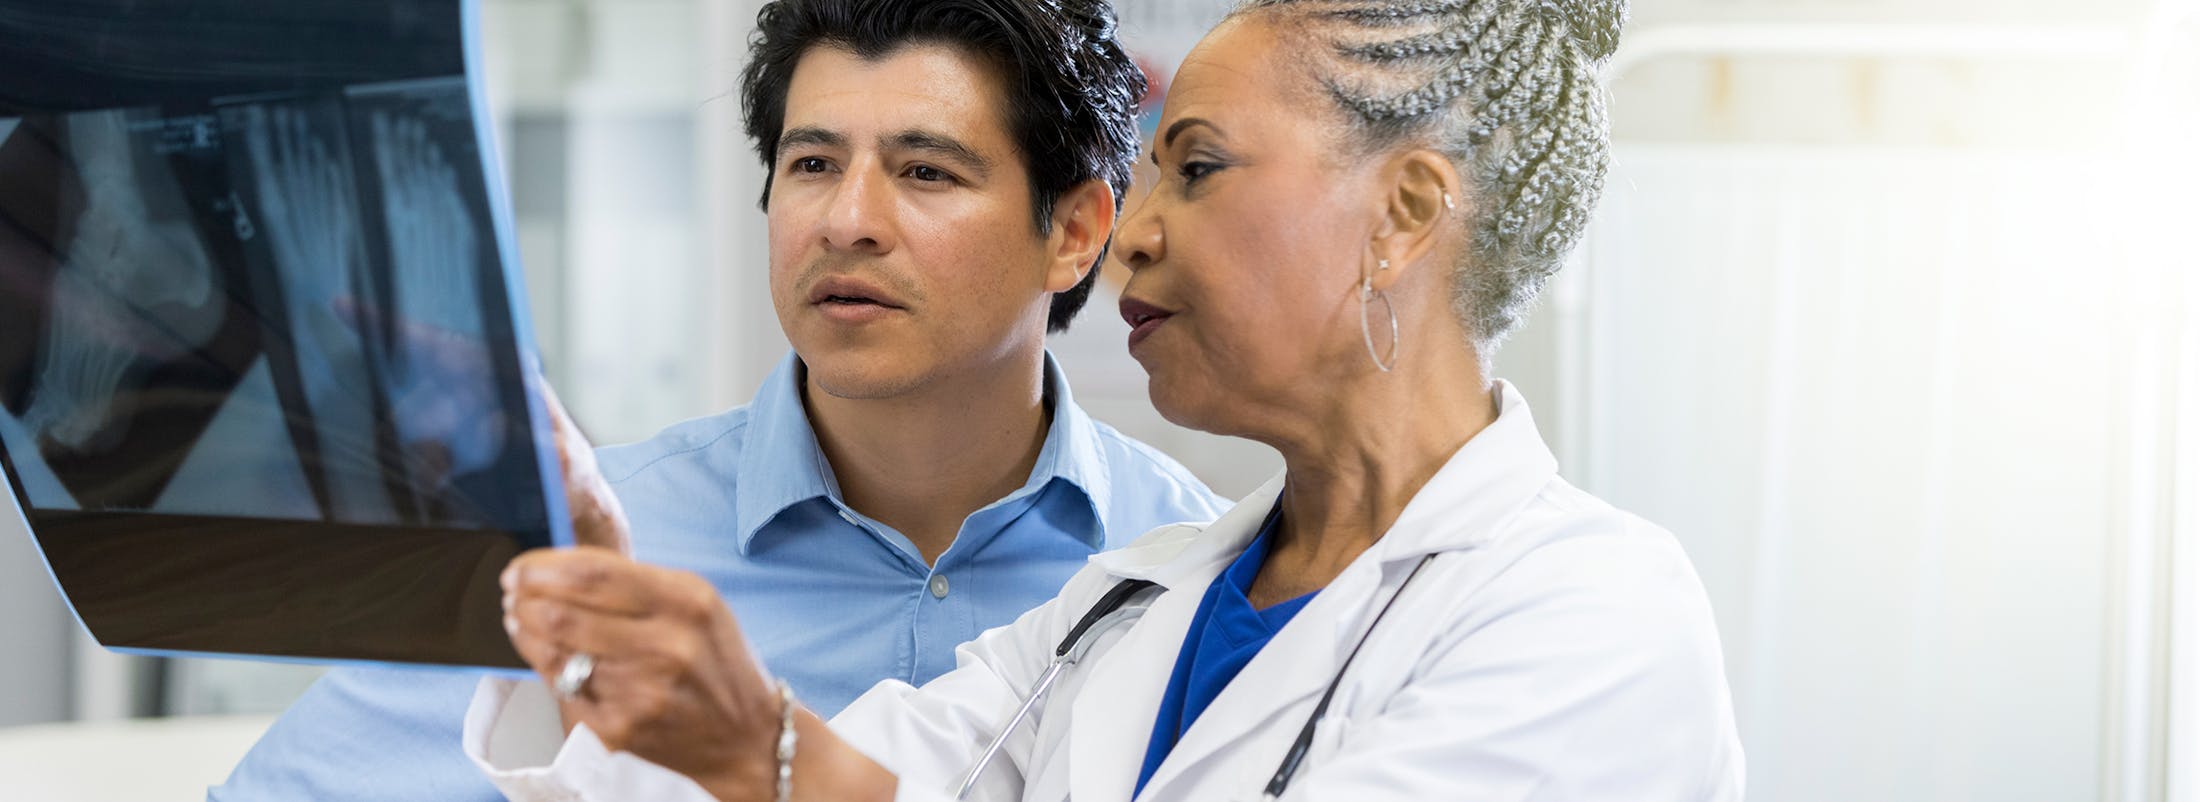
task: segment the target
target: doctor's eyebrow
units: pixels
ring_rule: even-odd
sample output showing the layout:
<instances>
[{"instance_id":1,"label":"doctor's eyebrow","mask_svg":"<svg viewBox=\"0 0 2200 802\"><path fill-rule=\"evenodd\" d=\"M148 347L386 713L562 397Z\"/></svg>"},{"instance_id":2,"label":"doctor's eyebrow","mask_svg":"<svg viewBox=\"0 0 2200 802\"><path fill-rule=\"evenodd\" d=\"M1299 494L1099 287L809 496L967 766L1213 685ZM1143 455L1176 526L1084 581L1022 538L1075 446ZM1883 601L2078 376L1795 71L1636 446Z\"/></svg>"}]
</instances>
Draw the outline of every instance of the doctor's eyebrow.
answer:
<instances>
[{"instance_id":1,"label":"doctor's eyebrow","mask_svg":"<svg viewBox=\"0 0 2200 802\"><path fill-rule=\"evenodd\" d=\"M800 146L818 146L832 148L845 148L848 142L847 138L839 133L812 126L804 126L790 129L782 134L777 144L775 159L784 154L789 148Z\"/></svg>"},{"instance_id":2,"label":"doctor's eyebrow","mask_svg":"<svg viewBox=\"0 0 2200 802\"><path fill-rule=\"evenodd\" d=\"M925 152L958 164L973 173L975 178L982 179L989 175L993 167L993 162L970 147L947 135L916 129L906 129L880 138L879 147L884 151L907 150Z\"/></svg>"},{"instance_id":3,"label":"doctor's eyebrow","mask_svg":"<svg viewBox=\"0 0 2200 802\"><path fill-rule=\"evenodd\" d=\"M1218 137L1222 136L1222 130L1213 123L1203 118L1187 117L1178 120L1167 128L1159 141L1161 147L1166 147L1172 144L1181 133L1193 127L1204 127L1210 129Z\"/></svg>"},{"instance_id":4,"label":"doctor's eyebrow","mask_svg":"<svg viewBox=\"0 0 2200 802\"><path fill-rule=\"evenodd\" d=\"M1187 117L1178 120L1169 126L1163 134L1157 139L1149 157L1158 168L1160 164L1159 151L1172 145L1175 139L1183 132L1194 127L1203 127L1209 129L1218 138L1222 136L1222 130L1213 123L1203 118Z\"/></svg>"}]
</instances>

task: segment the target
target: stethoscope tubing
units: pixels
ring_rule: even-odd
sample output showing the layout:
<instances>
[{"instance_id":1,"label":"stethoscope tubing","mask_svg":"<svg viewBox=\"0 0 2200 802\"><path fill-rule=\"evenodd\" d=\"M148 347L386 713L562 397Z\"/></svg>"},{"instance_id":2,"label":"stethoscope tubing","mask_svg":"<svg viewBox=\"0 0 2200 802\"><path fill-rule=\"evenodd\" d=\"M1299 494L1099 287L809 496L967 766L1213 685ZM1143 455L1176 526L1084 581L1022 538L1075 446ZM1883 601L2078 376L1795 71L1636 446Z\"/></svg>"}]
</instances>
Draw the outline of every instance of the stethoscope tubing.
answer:
<instances>
[{"instance_id":1,"label":"stethoscope tubing","mask_svg":"<svg viewBox=\"0 0 2200 802\"><path fill-rule=\"evenodd\" d=\"M1125 579L1101 597L1058 646L1055 655L1021 706L968 770L954 798L963 801L974 788L979 777L1004 747L1007 741L1068 668L1080 661L1090 650L1100 634L1141 617L1145 607L1123 607L1134 595L1156 584L1147 580ZM1337 671L1317 705L1304 724L1262 793L1263 800L1279 799L1303 763L1315 733L1347 671L1377 627L1417 575L1436 557L1435 552L1425 555L1401 582L1399 587L1378 612Z\"/></svg>"},{"instance_id":2,"label":"stethoscope tubing","mask_svg":"<svg viewBox=\"0 0 2200 802\"><path fill-rule=\"evenodd\" d=\"M956 800L966 799L984 770L998 754L1015 730L1031 713L1066 669L1080 661L1089 653L1099 634L1137 619L1144 611L1144 607L1123 607L1138 592L1156 584L1146 580L1124 580L1102 597L1059 645L1047 669L1033 687L1029 696L969 769L955 795Z\"/></svg>"}]
</instances>

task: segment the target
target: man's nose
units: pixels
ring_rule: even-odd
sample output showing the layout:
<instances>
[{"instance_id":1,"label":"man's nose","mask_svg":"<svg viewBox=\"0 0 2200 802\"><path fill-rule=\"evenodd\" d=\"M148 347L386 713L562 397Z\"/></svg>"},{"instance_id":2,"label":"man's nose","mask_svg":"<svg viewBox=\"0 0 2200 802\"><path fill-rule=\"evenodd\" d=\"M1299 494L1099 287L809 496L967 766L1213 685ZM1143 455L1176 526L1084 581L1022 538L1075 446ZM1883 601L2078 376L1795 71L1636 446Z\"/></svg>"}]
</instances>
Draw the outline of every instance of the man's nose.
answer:
<instances>
[{"instance_id":1,"label":"man's nose","mask_svg":"<svg viewBox=\"0 0 2200 802\"><path fill-rule=\"evenodd\" d=\"M891 250L894 245L892 218L894 195L890 180L872 165L846 172L836 186L828 208L824 231L827 246L833 250L883 252Z\"/></svg>"}]
</instances>

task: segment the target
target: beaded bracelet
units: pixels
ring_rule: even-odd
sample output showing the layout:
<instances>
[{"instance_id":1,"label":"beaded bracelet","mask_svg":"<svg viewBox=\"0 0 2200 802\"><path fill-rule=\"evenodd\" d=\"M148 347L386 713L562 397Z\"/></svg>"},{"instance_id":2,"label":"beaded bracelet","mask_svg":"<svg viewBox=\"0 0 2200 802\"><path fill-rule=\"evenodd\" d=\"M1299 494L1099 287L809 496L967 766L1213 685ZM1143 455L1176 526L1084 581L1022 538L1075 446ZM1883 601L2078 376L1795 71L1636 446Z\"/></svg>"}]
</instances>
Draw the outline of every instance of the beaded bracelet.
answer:
<instances>
[{"instance_id":1,"label":"beaded bracelet","mask_svg":"<svg viewBox=\"0 0 2200 802\"><path fill-rule=\"evenodd\" d=\"M796 706L791 687L783 680L777 680L776 689L781 705L780 728L776 746L777 771L776 786L776 802L792 802L793 761L796 747L795 715Z\"/></svg>"}]
</instances>

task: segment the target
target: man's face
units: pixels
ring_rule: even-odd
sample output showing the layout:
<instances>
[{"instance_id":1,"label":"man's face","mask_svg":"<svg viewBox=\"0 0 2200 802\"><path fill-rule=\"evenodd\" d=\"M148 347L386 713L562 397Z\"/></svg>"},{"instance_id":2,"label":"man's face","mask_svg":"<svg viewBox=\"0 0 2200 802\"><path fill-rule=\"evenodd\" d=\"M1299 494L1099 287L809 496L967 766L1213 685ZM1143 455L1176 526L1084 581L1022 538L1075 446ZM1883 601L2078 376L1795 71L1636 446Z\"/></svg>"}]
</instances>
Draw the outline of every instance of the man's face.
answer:
<instances>
[{"instance_id":1,"label":"man's face","mask_svg":"<svg viewBox=\"0 0 2200 802\"><path fill-rule=\"evenodd\" d=\"M1060 279L1049 275L1046 240L1034 226L1026 172L1008 128L1001 79L989 65L950 47L909 46L869 62L838 47L819 46L802 56L791 78L768 206L771 286L779 323L808 367L811 385L840 398L882 398L903 395L1013 358L1042 339L1048 302Z\"/></svg>"}]
</instances>

